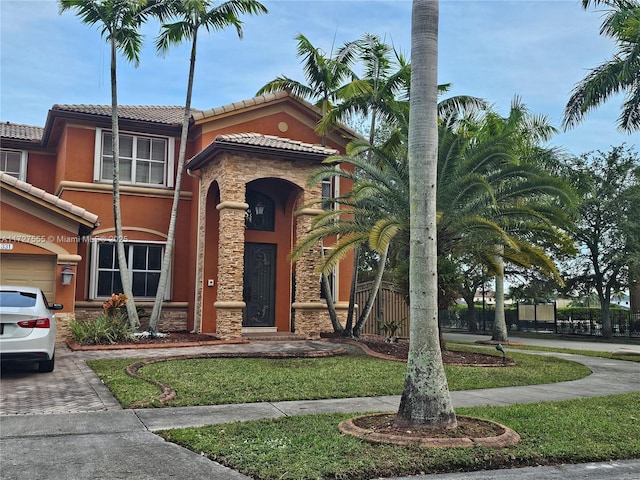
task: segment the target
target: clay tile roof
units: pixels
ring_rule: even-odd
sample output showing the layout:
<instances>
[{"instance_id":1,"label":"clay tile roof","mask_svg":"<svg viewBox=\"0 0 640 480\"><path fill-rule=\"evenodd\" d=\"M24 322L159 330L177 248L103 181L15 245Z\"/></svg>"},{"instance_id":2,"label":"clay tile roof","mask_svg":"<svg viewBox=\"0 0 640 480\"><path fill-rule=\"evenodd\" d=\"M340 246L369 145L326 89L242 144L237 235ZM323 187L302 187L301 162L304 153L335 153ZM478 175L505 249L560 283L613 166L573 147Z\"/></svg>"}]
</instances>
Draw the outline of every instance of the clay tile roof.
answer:
<instances>
[{"instance_id":1,"label":"clay tile roof","mask_svg":"<svg viewBox=\"0 0 640 480\"><path fill-rule=\"evenodd\" d=\"M14 139L40 141L42 137L44 129L40 127L6 122L0 123L0 137Z\"/></svg>"},{"instance_id":2,"label":"clay tile roof","mask_svg":"<svg viewBox=\"0 0 640 480\"><path fill-rule=\"evenodd\" d=\"M178 124L182 124L183 118L184 107L176 106L132 106L118 105L119 117L122 119L151 122L171 125ZM111 117L111 105L86 105L82 104L72 105L63 105L57 104L52 107L52 110L64 111ZM192 116L198 112L198 110L191 109Z\"/></svg>"},{"instance_id":3,"label":"clay tile roof","mask_svg":"<svg viewBox=\"0 0 640 480\"><path fill-rule=\"evenodd\" d=\"M199 120L215 116L222 114L236 111L241 109L263 104L276 100L289 97L293 97L291 93L285 90L263 95L249 99L206 110L194 111L192 113L194 120ZM299 101L313 109L316 108L304 100L296 99Z\"/></svg>"},{"instance_id":4,"label":"clay tile roof","mask_svg":"<svg viewBox=\"0 0 640 480\"><path fill-rule=\"evenodd\" d=\"M266 135L255 133L239 133L235 134L226 134L217 136L215 142L235 143L237 144L263 147L324 155L335 155L339 153L337 150L330 148L279 137L271 135Z\"/></svg>"},{"instance_id":5,"label":"clay tile roof","mask_svg":"<svg viewBox=\"0 0 640 480\"><path fill-rule=\"evenodd\" d=\"M98 216L86 210L30 184L3 172L0 172L0 182L11 186L19 190L44 201L49 204L72 214L92 224L96 225L98 221Z\"/></svg>"}]
</instances>

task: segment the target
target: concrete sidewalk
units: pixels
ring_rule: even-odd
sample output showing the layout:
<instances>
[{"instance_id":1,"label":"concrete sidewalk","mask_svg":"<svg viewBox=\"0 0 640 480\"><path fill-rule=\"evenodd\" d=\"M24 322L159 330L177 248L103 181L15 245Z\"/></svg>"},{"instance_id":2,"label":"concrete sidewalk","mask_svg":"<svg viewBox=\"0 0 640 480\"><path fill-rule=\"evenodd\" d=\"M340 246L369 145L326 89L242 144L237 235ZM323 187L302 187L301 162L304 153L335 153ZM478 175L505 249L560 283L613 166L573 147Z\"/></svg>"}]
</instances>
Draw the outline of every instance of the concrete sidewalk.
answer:
<instances>
[{"instance_id":1,"label":"concrete sidewalk","mask_svg":"<svg viewBox=\"0 0 640 480\"><path fill-rule=\"evenodd\" d=\"M66 384L69 389L85 387L95 393L81 401L87 406L62 404L74 397L61 391L63 398L53 409L56 413L37 414L46 402L34 400L50 393L40 389L38 384L45 376L27 372L13 373L1 379L2 410L7 397L14 403L21 398L33 411L0 416L0 450L2 454L0 478L5 479L173 479L177 478L242 479L246 477L194 453L163 440L151 432L161 429L326 412L358 412L398 409L399 396L260 403L176 408L122 410L111 395L87 366L84 359L108 354L91 352L67 352L58 360L59 382L73 376L76 384ZM452 392L454 406L502 405L613 394L640 390L640 364L593 357L552 354L585 363L594 373L582 380L546 385ZM504 477L505 471L465 473L461 476L424 476L411 479L569 478L571 468L578 475L602 475L598 476L579 476L574 478L640 478L640 460L592 466L542 467L528 476L527 469L510 470L505 473L521 472L522 476ZM293 345L262 345L252 342L252 348L304 348L297 342ZM111 352L110 356L133 357L135 352ZM595 349L591 343L584 347L572 342L570 348ZM163 348L157 355L171 356L177 353ZM320 346L303 342L306 349ZM154 355L155 350L145 352L144 356ZM316 342L326 349L327 342ZM65 407L75 412L63 413Z\"/></svg>"}]
</instances>

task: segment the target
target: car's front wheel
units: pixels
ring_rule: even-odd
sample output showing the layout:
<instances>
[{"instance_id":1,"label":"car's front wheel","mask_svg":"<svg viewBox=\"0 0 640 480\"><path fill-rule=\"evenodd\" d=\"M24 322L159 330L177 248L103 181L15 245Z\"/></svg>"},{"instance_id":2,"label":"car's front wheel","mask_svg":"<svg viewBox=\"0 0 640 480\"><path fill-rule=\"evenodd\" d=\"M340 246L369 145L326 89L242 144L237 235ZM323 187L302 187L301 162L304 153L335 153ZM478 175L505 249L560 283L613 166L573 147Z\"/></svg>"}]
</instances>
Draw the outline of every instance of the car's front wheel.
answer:
<instances>
[{"instance_id":1,"label":"car's front wheel","mask_svg":"<svg viewBox=\"0 0 640 480\"><path fill-rule=\"evenodd\" d=\"M51 358L50 360L40 361L38 367L38 371L44 373L51 372L54 370L55 362L55 353L54 353Z\"/></svg>"}]
</instances>

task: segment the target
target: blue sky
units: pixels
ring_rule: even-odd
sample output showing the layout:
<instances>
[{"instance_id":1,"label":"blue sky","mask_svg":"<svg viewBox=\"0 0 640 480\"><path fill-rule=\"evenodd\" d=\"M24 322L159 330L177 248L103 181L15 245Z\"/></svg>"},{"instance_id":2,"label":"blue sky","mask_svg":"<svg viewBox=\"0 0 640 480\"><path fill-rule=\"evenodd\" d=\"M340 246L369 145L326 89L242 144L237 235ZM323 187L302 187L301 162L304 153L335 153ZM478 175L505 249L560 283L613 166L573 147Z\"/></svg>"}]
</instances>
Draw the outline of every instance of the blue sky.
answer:
<instances>
[{"instance_id":1,"label":"blue sky","mask_svg":"<svg viewBox=\"0 0 640 480\"><path fill-rule=\"evenodd\" d=\"M533 113L547 115L552 123L559 128L564 106L574 86L589 70L613 55L615 44L599 35L601 12L582 10L580 0L530 0L526 1L486 0L440 0L439 83L453 83L451 94L475 95L489 101L501 114L507 115L512 98L517 94ZM270 14L245 18L244 39L239 41L234 30L200 35L193 103L194 108L207 109L252 97L264 83L282 74L304 81L296 50L295 34L302 33L316 46L326 50L367 33L378 34L406 55L410 54L410 1L398 0L383 1L263 0ZM54 0L0 0L0 120L42 126L52 104L110 104L109 51L97 28L84 25L71 11L60 15ZM155 54L152 41L158 30L157 23L145 26L146 43L138 69L122 61L119 65L119 100L122 105L184 105L189 50L186 45L174 49L163 58ZM607 151L613 145L638 143L639 135L620 134L615 125L623 98L615 96L572 131L559 133L550 143L575 154L596 150Z\"/></svg>"}]
</instances>

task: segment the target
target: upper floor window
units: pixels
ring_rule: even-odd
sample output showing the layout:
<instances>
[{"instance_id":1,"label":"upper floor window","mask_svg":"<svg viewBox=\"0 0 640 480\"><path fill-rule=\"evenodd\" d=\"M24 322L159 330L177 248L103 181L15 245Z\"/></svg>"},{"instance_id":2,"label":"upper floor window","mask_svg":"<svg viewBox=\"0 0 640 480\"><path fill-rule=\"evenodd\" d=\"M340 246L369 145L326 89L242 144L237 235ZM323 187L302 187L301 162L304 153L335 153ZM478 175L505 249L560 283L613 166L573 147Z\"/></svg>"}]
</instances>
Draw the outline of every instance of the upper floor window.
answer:
<instances>
[{"instance_id":1,"label":"upper floor window","mask_svg":"<svg viewBox=\"0 0 640 480\"><path fill-rule=\"evenodd\" d=\"M167 137L155 137L120 133L119 140L120 182L127 184L150 186L173 186L173 143ZM94 176L96 181L111 181L113 177L113 165L112 136L111 132L102 132L98 129L96 145L97 156Z\"/></svg>"},{"instance_id":2,"label":"upper floor window","mask_svg":"<svg viewBox=\"0 0 640 480\"><path fill-rule=\"evenodd\" d=\"M338 187L339 183L339 177L335 176L328 176L322 179L322 189L321 194L322 198L321 207L324 210L329 210L337 208L336 202L331 201L339 195Z\"/></svg>"},{"instance_id":3,"label":"upper floor window","mask_svg":"<svg viewBox=\"0 0 640 480\"><path fill-rule=\"evenodd\" d=\"M19 180L26 181L27 152L25 151L8 150L2 149L0 152L0 170L19 179Z\"/></svg>"}]
</instances>

